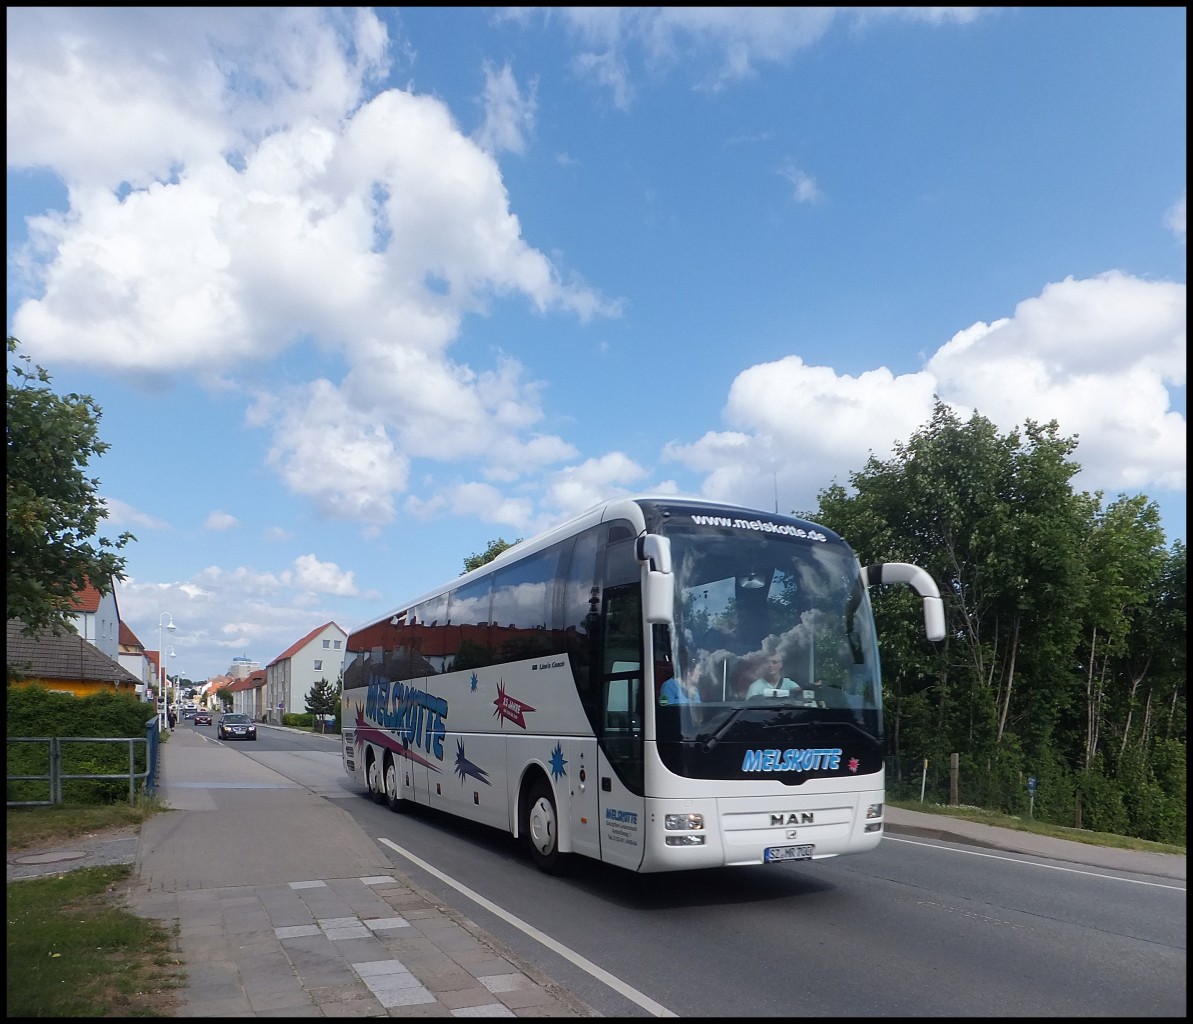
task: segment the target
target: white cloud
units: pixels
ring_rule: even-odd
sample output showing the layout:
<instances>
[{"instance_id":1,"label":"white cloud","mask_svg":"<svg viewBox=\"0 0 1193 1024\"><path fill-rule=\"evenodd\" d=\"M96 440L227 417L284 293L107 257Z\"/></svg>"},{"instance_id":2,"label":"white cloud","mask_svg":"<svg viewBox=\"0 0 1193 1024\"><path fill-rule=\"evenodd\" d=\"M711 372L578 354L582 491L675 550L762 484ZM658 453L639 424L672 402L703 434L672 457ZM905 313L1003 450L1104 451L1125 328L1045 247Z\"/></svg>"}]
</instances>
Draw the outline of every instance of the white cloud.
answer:
<instances>
[{"instance_id":1,"label":"white cloud","mask_svg":"<svg viewBox=\"0 0 1193 1024\"><path fill-rule=\"evenodd\" d=\"M891 455L895 441L904 440L931 416L934 379L924 372L896 376L884 367L857 376L839 375L830 367L806 365L799 356L789 356L771 363L757 365L740 373L732 384L723 414L730 430L709 432L693 443L670 442L662 455L704 475L701 493L707 497L765 508L772 507L776 490L782 498L780 512L814 508L817 494L843 467L860 468L872 452L880 457Z\"/></svg>"},{"instance_id":2,"label":"white cloud","mask_svg":"<svg viewBox=\"0 0 1193 1024\"><path fill-rule=\"evenodd\" d=\"M237 518L228 513L218 509L210 512L206 517L203 524L204 529L215 531L225 531L233 528L239 525Z\"/></svg>"},{"instance_id":3,"label":"white cloud","mask_svg":"<svg viewBox=\"0 0 1193 1024\"><path fill-rule=\"evenodd\" d=\"M307 554L295 559L294 580L297 585L322 594L331 594L343 596L356 596L357 590L353 572L343 570L334 563L320 561L314 554Z\"/></svg>"},{"instance_id":4,"label":"white cloud","mask_svg":"<svg viewBox=\"0 0 1193 1024\"><path fill-rule=\"evenodd\" d=\"M70 187L141 188L173 178L179 170L226 152L239 153L275 126L309 118L333 120L358 105L365 82L387 70L387 32L375 14L363 8L188 8L24 8L7 14L7 158L9 167L53 167Z\"/></svg>"},{"instance_id":5,"label":"white cloud","mask_svg":"<svg viewBox=\"0 0 1193 1024\"><path fill-rule=\"evenodd\" d=\"M1183 194L1180 199L1165 213L1165 225L1174 235L1182 245L1186 245L1186 198Z\"/></svg>"},{"instance_id":6,"label":"white cloud","mask_svg":"<svg viewBox=\"0 0 1193 1024\"><path fill-rule=\"evenodd\" d=\"M563 519L579 513L610 497L631 492L647 477L649 471L622 452L610 452L605 455L585 460L577 465L566 467L548 477L542 504L544 508L556 510L551 520ZM549 525L546 518L538 527Z\"/></svg>"},{"instance_id":7,"label":"white cloud","mask_svg":"<svg viewBox=\"0 0 1193 1024\"><path fill-rule=\"evenodd\" d=\"M1006 430L1028 418L1042 423L1056 419L1063 434L1080 437L1076 458L1084 468L1077 485L1115 492L1155 486L1179 490L1185 489L1186 423L1184 415L1170 408L1168 387L1186 384L1186 286L1178 283L1146 281L1113 271L1085 280L1068 279L1046 286L1039 296L1020 302L1013 316L991 324L979 323L957 334L928 361L927 368L936 378L943 398L955 405L974 409Z\"/></svg>"},{"instance_id":8,"label":"white cloud","mask_svg":"<svg viewBox=\"0 0 1193 1024\"><path fill-rule=\"evenodd\" d=\"M917 8L673 7L652 8L582 7L559 10L583 49L572 61L578 74L610 92L614 106L625 110L635 99L630 56L640 51L647 71L660 74L679 64L698 69L700 87L716 92L754 75L761 64L784 64L823 38L840 18L860 32L880 19L905 19L937 25L967 23L981 15L981 8Z\"/></svg>"},{"instance_id":9,"label":"white cloud","mask_svg":"<svg viewBox=\"0 0 1193 1024\"><path fill-rule=\"evenodd\" d=\"M930 358L921 372L896 376L883 367L851 378L825 366L807 366L797 355L746 369L734 379L723 414L729 430L709 432L695 442L666 444L662 454L703 475L701 493L708 497L770 508L778 491L781 511L814 509L818 492L832 480L847 485L840 468L860 469L872 451L881 460L930 419L934 393L964 416L975 410L1006 433L1030 419L1043 424L1055 419L1063 436L1078 435L1076 459L1083 467L1073 486L1113 494L1155 488L1185 490L1186 419L1170 406L1169 387L1184 387L1186 374L1186 290L1184 284L1145 281L1116 271L1085 280L1068 279L1046 286L1039 296L1021 302L1011 317L961 330Z\"/></svg>"},{"instance_id":10,"label":"white cloud","mask_svg":"<svg viewBox=\"0 0 1193 1024\"><path fill-rule=\"evenodd\" d=\"M311 498L321 515L379 526L391 521L413 459L477 459L492 480L510 480L576 454L570 443L540 431L542 383L526 380L518 360L500 355L494 368L472 367L449 358L464 318L514 298L540 312L561 311L581 319L619 315L619 306L564 273L523 238L494 157L463 134L442 101L391 88L362 103L364 81L384 69L385 31L372 15L342 16L315 9L284 13L271 28L269 54L253 53L266 13L205 15L191 10L149 49L162 63L133 59L113 70L104 39L121 55L119 11L97 22L92 43L71 49L68 18L9 14L18 29L9 39L10 168L48 162L70 183L70 209L31 221L32 244L21 257L40 273L40 294L17 305L11 330L36 357L161 379L183 373L222 390L268 380L246 417L273 437L268 462L292 493ZM518 149L534 125L534 86L521 91L509 68L488 71L486 145ZM49 101L62 90L102 96L104 110L131 132L137 124L194 125L194 130L108 147L103 118L75 121L71 104ZM299 345L313 345L344 365L343 377L280 385L268 377L271 365ZM222 47L219 58L203 60L200 38ZM103 167L73 154L106 151ZM337 473L327 472L327 445L335 445ZM15 44L35 39L27 54Z\"/></svg>"},{"instance_id":11,"label":"white cloud","mask_svg":"<svg viewBox=\"0 0 1193 1024\"><path fill-rule=\"evenodd\" d=\"M537 79L532 80L525 94L520 89L511 67L507 64L499 69L486 62L484 69L484 88L483 92L484 122L474 137L483 150L495 154L506 150L520 155L525 152L528 137L533 137L537 110Z\"/></svg>"},{"instance_id":12,"label":"white cloud","mask_svg":"<svg viewBox=\"0 0 1193 1024\"><path fill-rule=\"evenodd\" d=\"M806 203L815 203L823 199L823 195L814 178L793 165L788 164L779 174L791 182L793 188L792 195L797 202Z\"/></svg>"},{"instance_id":13,"label":"white cloud","mask_svg":"<svg viewBox=\"0 0 1193 1024\"><path fill-rule=\"evenodd\" d=\"M102 499L106 511L105 520L115 527L128 528L133 527L159 531L169 529L169 524L117 498L106 496Z\"/></svg>"}]
</instances>

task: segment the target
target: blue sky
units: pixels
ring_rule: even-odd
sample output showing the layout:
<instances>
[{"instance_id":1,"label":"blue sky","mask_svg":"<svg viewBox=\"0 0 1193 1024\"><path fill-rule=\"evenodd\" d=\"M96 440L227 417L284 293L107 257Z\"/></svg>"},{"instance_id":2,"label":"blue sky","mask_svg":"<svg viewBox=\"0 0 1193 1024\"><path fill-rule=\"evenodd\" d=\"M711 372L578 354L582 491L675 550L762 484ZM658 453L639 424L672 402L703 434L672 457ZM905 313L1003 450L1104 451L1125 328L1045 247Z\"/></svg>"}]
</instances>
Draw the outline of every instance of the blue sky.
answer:
<instances>
[{"instance_id":1,"label":"blue sky","mask_svg":"<svg viewBox=\"0 0 1193 1024\"><path fill-rule=\"evenodd\" d=\"M608 496L639 491L693 494L786 512L815 508L816 496L927 423L935 393L965 416L975 409L1005 430L1050 419L1079 440L1080 490L1147 495L1160 507L1168 540L1185 539L1186 10L1182 8L390 8L8 8L8 330L62 391L88 392L102 408L101 436L112 448L91 467L110 510L106 533L134 532L118 597L122 617L151 649L164 612L176 622L170 671L201 679L224 672L238 655L266 664L311 629L332 619L348 630L449 579L493 539L526 537Z\"/></svg>"}]
</instances>

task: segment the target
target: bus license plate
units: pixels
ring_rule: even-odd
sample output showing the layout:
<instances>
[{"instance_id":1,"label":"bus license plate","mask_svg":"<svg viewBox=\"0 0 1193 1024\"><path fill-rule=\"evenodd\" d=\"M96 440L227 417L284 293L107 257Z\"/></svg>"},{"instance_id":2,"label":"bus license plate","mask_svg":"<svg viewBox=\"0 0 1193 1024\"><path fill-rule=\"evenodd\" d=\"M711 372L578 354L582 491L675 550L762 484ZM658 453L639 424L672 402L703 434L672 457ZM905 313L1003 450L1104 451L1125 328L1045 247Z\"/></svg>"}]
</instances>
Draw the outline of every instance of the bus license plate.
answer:
<instances>
[{"instance_id":1,"label":"bus license plate","mask_svg":"<svg viewBox=\"0 0 1193 1024\"><path fill-rule=\"evenodd\" d=\"M773 847L764 849L764 863L775 863L791 861L807 860L812 858L814 846L810 845L801 845Z\"/></svg>"}]
</instances>

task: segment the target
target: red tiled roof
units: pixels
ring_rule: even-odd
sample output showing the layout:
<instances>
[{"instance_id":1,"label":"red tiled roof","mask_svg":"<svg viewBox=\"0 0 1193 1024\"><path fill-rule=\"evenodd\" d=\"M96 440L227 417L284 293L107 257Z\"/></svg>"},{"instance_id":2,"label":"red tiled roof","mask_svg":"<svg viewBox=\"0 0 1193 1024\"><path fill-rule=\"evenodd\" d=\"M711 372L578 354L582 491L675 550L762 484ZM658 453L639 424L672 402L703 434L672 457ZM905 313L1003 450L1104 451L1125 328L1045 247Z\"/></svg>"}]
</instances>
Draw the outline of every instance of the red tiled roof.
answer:
<instances>
[{"instance_id":1,"label":"red tiled roof","mask_svg":"<svg viewBox=\"0 0 1193 1024\"><path fill-rule=\"evenodd\" d=\"M129 626L122 620L119 622L119 644L127 646L134 646L143 648L143 644Z\"/></svg>"},{"instance_id":2,"label":"red tiled roof","mask_svg":"<svg viewBox=\"0 0 1193 1024\"><path fill-rule=\"evenodd\" d=\"M224 688L230 693L240 692L261 687L266 684L266 673L264 669L260 669L251 673L247 676L239 680Z\"/></svg>"},{"instance_id":3,"label":"red tiled roof","mask_svg":"<svg viewBox=\"0 0 1193 1024\"><path fill-rule=\"evenodd\" d=\"M95 614L98 610L102 595L88 580L81 590L77 591L73 597L73 604L76 611Z\"/></svg>"},{"instance_id":4,"label":"red tiled roof","mask_svg":"<svg viewBox=\"0 0 1193 1024\"><path fill-rule=\"evenodd\" d=\"M292 657L321 632L330 626L336 626L346 637L346 632L333 621L329 621L311 631L301 639L293 644L275 659L269 663L267 668Z\"/></svg>"}]
</instances>

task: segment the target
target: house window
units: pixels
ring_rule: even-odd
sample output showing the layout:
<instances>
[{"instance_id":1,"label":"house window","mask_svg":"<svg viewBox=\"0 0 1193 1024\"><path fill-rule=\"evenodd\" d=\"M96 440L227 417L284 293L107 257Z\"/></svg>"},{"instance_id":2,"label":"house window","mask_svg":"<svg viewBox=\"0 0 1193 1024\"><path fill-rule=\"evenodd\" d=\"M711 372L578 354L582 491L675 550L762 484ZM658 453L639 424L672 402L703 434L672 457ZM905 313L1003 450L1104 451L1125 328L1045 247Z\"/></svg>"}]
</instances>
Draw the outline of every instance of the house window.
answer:
<instances>
[{"instance_id":1,"label":"house window","mask_svg":"<svg viewBox=\"0 0 1193 1024\"><path fill-rule=\"evenodd\" d=\"M326 649L330 648L330 639L323 639L322 644L323 648Z\"/></svg>"},{"instance_id":2,"label":"house window","mask_svg":"<svg viewBox=\"0 0 1193 1024\"><path fill-rule=\"evenodd\" d=\"M334 640L334 649L338 650L341 649L342 641L340 640Z\"/></svg>"},{"instance_id":3,"label":"house window","mask_svg":"<svg viewBox=\"0 0 1193 1024\"><path fill-rule=\"evenodd\" d=\"M314 671L322 671L322 660L317 658L314 662Z\"/></svg>"}]
</instances>

